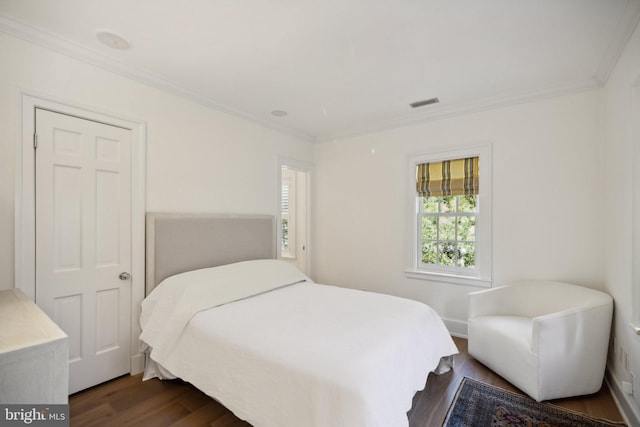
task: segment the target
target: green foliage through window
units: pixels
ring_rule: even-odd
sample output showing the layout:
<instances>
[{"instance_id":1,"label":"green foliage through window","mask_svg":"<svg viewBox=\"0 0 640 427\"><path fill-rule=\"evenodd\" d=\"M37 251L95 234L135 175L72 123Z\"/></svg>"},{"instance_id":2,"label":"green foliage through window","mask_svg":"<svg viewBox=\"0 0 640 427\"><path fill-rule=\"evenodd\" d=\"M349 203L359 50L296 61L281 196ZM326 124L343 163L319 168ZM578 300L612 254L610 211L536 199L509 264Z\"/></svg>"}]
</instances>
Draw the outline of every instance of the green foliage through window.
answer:
<instances>
[{"instance_id":1,"label":"green foliage through window","mask_svg":"<svg viewBox=\"0 0 640 427\"><path fill-rule=\"evenodd\" d=\"M421 232L420 236L421 258L422 264L437 265L457 267L472 268L476 266L475 232L477 209L477 196L459 196L419 197L420 206L419 219Z\"/></svg>"},{"instance_id":2,"label":"green foliage through window","mask_svg":"<svg viewBox=\"0 0 640 427\"><path fill-rule=\"evenodd\" d=\"M288 219L282 219L281 225L281 229L282 233L281 232L282 240L281 244L282 249L288 249L289 244L288 239Z\"/></svg>"}]
</instances>

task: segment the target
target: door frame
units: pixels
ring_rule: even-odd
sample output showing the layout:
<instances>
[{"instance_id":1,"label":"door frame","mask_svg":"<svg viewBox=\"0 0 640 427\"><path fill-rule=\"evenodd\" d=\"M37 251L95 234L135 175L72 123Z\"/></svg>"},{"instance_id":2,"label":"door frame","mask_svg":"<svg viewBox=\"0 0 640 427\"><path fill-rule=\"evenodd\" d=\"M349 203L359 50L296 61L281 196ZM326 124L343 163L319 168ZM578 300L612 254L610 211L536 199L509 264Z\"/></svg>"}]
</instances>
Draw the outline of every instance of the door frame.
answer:
<instances>
[{"instance_id":1,"label":"door frame","mask_svg":"<svg viewBox=\"0 0 640 427\"><path fill-rule=\"evenodd\" d=\"M97 109L77 106L71 103L43 97L24 92L19 92L20 114L19 120L20 136L16 141L15 154L15 234L14 240L15 274L14 286L26 294L31 300L35 302L35 272L36 268L35 245L36 238L35 221L35 156L33 147L35 130L35 108L41 108L55 112L129 129L132 133L131 180L132 247L131 272L132 279L131 293L131 374L142 372L144 365L144 357L139 351L138 338L140 334L139 319L141 302L144 297L145 259L146 165L146 123L142 121L125 119L109 113L100 112Z\"/></svg>"},{"instance_id":2,"label":"door frame","mask_svg":"<svg viewBox=\"0 0 640 427\"><path fill-rule=\"evenodd\" d=\"M312 278L314 278L313 246L315 227L313 227L313 212L312 207L314 195L313 188L315 184L313 173L314 168L312 163L279 156L278 161L277 182L278 188L276 193L278 198L277 205L276 225L277 235L277 243L276 247L277 251L276 258L281 258L281 238L282 240L281 223L282 177L282 168L287 167L291 169L302 171L307 173L307 204L307 220L305 242L306 240L306 253L307 275Z\"/></svg>"}]
</instances>

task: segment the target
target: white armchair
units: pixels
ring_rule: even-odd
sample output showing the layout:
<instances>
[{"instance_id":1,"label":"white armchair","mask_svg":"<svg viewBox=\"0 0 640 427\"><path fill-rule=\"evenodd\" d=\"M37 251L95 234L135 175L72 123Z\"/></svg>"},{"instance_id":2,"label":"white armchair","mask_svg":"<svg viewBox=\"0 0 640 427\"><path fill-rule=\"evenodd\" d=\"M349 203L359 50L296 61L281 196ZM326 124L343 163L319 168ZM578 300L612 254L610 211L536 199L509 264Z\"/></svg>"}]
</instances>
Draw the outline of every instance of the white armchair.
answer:
<instances>
[{"instance_id":1,"label":"white armchair","mask_svg":"<svg viewBox=\"0 0 640 427\"><path fill-rule=\"evenodd\" d=\"M612 297L604 293L593 289L558 282L540 281L528 281L469 294L468 343L469 354L533 398L538 401L595 393L601 388L606 362L613 307Z\"/></svg>"}]
</instances>

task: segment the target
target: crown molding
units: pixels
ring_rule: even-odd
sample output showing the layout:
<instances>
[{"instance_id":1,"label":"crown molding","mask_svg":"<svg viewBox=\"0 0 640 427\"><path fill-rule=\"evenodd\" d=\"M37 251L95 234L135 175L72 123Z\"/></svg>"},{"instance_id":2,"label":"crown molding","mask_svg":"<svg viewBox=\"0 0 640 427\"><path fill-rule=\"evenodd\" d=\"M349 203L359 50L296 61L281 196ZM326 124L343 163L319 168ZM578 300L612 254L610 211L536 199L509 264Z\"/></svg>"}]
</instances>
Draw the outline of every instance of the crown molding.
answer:
<instances>
[{"instance_id":1,"label":"crown molding","mask_svg":"<svg viewBox=\"0 0 640 427\"><path fill-rule=\"evenodd\" d=\"M86 63L101 69L111 72L172 94L182 97L227 114L233 115L270 129L311 142L315 141L314 137L306 132L276 124L215 101L168 79L159 74L115 60L96 51L77 44L45 30L32 26L0 13L0 31L15 37Z\"/></svg>"},{"instance_id":2,"label":"crown molding","mask_svg":"<svg viewBox=\"0 0 640 427\"><path fill-rule=\"evenodd\" d=\"M616 31L609 46L606 50L599 66L594 75L595 80L602 86L606 84L608 79L616 65L634 31L640 22L640 0L627 0L622 17L616 27Z\"/></svg>"},{"instance_id":3,"label":"crown molding","mask_svg":"<svg viewBox=\"0 0 640 427\"><path fill-rule=\"evenodd\" d=\"M519 104L535 100L571 94L603 87L608 79L633 32L640 21L640 0L627 0L624 13L611 42L598 68L591 79L555 87L490 98L472 102L438 106L425 112L409 114L375 123L363 123L335 132L313 135L303 131L271 122L217 102L151 71L115 60L96 51L77 44L44 30L19 21L12 17L0 14L0 31L67 56L147 85L201 104L207 107L241 118L270 129L311 142L324 142L353 137L379 131L441 119L449 117Z\"/></svg>"},{"instance_id":4,"label":"crown molding","mask_svg":"<svg viewBox=\"0 0 640 427\"><path fill-rule=\"evenodd\" d=\"M348 128L336 133L326 134L316 137L315 142L335 142L340 139L356 137L376 132L412 125L420 124L455 116L511 106L524 103L603 88L594 78L585 81L544 89L496 97L486 98L482 100L440 106L434 109L423 112L411 114L380 122L374 125L363 124L357 127Z\"/></svg>"}]
</instances>

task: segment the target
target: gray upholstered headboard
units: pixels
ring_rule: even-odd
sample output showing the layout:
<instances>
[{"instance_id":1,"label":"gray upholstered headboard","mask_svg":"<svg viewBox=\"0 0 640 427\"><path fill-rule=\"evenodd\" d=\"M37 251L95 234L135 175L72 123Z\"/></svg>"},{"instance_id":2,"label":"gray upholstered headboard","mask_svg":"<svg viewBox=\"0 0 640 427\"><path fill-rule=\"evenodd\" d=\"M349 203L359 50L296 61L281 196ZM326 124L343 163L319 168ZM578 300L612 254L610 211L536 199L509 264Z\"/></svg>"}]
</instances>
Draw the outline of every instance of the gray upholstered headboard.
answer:
<instances>
[{"instance_id":1,"label":"gray upholstered headboard","mask_svg":"<svg viewBox=\"0 0 640 427\"><path fill-rule=\"evenodd\" d=\"M266 215L179 214L175 213L148 213L146 220L146 295L150 293L156 285L169 276L191 270L256 259L272 259L276 257L276 240L275 217Z\"/></svg>"}]
</instances>

